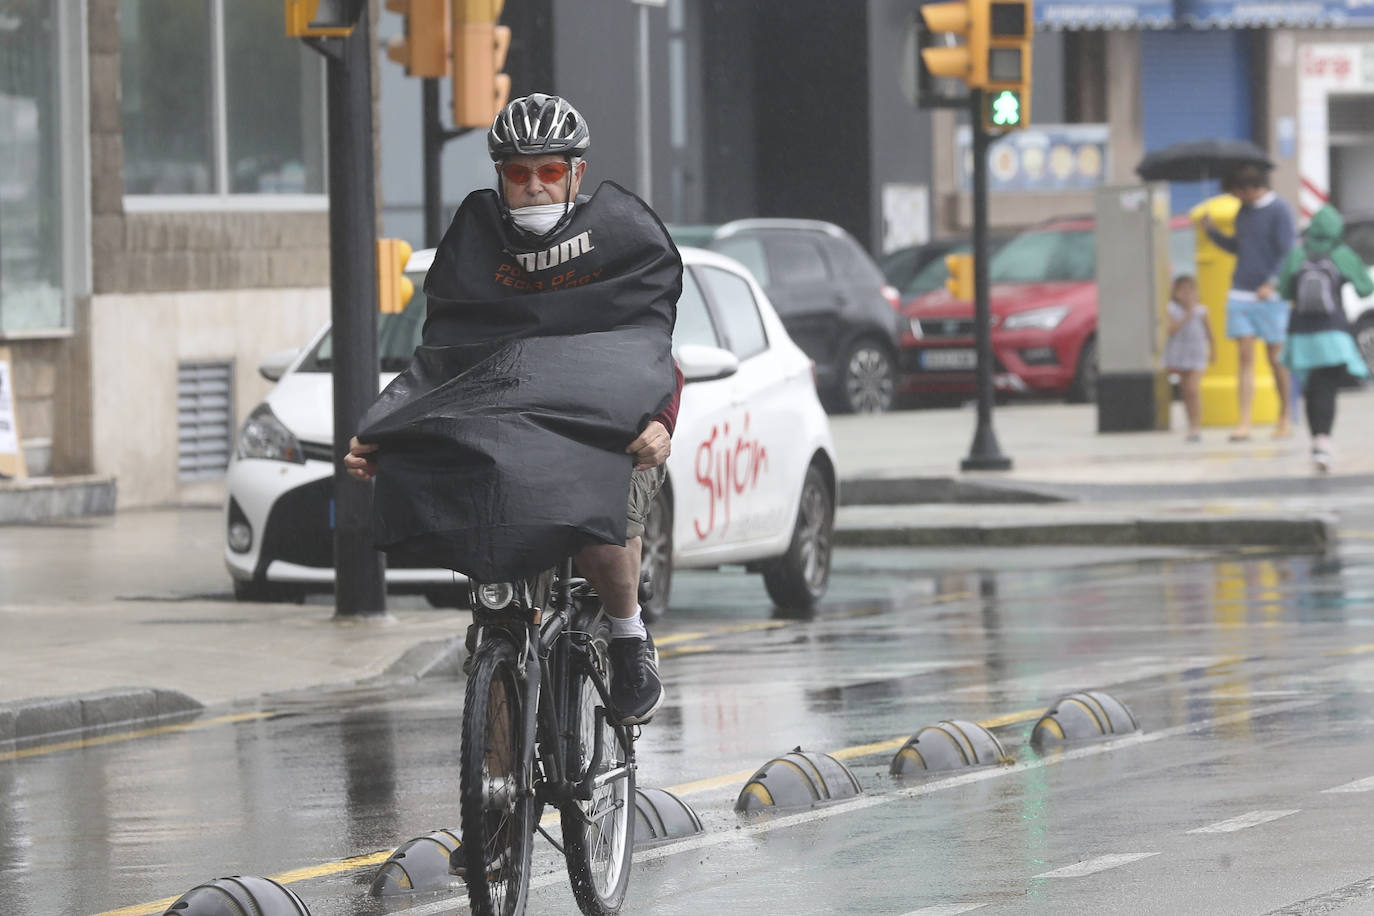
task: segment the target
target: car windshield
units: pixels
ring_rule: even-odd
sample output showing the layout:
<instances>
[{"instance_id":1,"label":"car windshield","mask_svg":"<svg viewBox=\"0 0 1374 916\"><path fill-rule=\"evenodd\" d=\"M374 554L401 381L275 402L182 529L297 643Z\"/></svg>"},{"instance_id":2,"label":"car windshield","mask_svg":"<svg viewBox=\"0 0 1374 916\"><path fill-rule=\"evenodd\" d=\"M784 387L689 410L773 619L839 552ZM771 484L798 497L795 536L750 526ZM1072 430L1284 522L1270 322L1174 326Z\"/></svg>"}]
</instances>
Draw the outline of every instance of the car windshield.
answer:
<instances>
[{"instance_id":1,"label":"car windshield","mask_svg":"<svg viewBox=\"0 0 1374 916\"><path fill-rule=\"evenodd\" d=\"M415 286L415 293L401 314L382 314L378 316L378 346L381 372L401 372L408 366L416 348L421 343L421 334L427 310L427 299L422 290L424 274L411 274L410 277ZM332 333L326 332L299 366L296 372L332 372Z\"/></svg>"},{"instance_id":2,"label":"car windshield","mask_svg":"<svg viewBox=\"0 0 1374 916\"><path fill-rule=\"evenodd\" d=\"M990 282L996 283L1081 282L1095 280L1095 249L1094 234L1091 229L1076 230L1034 230L1023 233L1010 240L990 261Z\"/></svg>"}]
</instances>

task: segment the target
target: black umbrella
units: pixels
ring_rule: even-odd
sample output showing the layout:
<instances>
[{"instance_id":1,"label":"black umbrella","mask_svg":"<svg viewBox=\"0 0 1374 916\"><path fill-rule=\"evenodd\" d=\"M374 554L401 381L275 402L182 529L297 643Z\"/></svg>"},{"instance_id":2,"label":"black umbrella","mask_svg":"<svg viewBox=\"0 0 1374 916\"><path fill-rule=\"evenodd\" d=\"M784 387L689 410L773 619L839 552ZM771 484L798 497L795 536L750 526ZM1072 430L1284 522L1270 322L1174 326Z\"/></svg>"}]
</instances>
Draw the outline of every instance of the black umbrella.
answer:
<instances>
[{"instance_id":1,"label":"black umbrella","mask_svg":"<svg viewBox=\"0 0 1374 916\"><path fill-rule=\"evenodd\" d=\"M1222 177L1240 166L1253 165L1270 170L1275 166L1265 152L1250 141L1209 139L1174 144L1146 155L1136 167L1136 171L1143 180L1196 181Z\"/></svg>"}]
</instances>

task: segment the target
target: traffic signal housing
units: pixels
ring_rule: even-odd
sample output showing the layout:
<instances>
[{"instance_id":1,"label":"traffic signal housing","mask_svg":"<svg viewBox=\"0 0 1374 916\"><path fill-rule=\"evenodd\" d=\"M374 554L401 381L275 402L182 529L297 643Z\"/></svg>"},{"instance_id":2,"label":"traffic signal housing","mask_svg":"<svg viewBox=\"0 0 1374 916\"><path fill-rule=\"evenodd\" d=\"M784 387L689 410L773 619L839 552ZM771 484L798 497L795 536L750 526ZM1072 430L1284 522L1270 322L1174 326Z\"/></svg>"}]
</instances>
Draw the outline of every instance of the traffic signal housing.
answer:
<instances>
[{"instance_id":1,"label":"traffic signal housing","mask_svg":"<svg viewBox=\"0 0 1374 916\"><path fill-rule=\"evenodd\" d=\"M923 4L920 8L924 37L921 42L920 55L925 77L958 79L971 89L1019 88L1024 94L1030 85L1031 44L1033 32L1032 0L952 0L948 2Z\"/></svg>"},{"instance_id":2,"label":"traffic signal housing","mask_svg":"<svg viewBox=\"0 0 1374 916\"><path fill-rule=\"evenodd\" d=\"M414 295L414 284L404 273L412 252L411 246L401 239L378 239L376 245L377 257L378 311L383 314L400 314Z\"/></svg>"},{"instance_id":3,"label":"traffic signal housing","mask_svg":"<svg viewBox=\"0 0 1374 916\"><path fill-rule=\"evenodd\" d=\"M452 39L452 60L453 118L456 127L488 128L509 99L511 83L509 76L503 72L511 37L510 28L497 25L505 0L453 0Z\"/></svg>"},{"instance_id":4,"label":"traffic signal housing","mask_svg":"<svg viewBox=\"0 0 1374 916\"><path fill-rule=\"evenodd\" d=\"M285 20L285 33L287 37L303 38L312 37L346 37L351 33L368 0L284 0Z\"/></svg>"},{"instance_id":5,"label":"traffic signal housing","mask_svg":"<svg viewBox=\"0 0 1374 916\"><path fill-rule=\"evenodd\" d=\"M451 20L448 0L385 0L385 9L403 16L403 37L391 39L387 45L387 56L404 67L408 76L423 78L443 78L449 75L451 49Z\"/></svg>"},{"instance_id":6,"label":"traffic signal housing","mask_svg":"<svg viewBox=\"0 0 1374 916\"><path fill-rule=\"evenodd\" d=\"M984 130L991 133L998 133L1025 127L1029 121L1027 98L1019 89L997 89L985 92L981 116Z\"/></svg>"},{"instance_id":7,"label":"traffic signal housing","mask_svg":"<svg viewBox=\"0 0 1374 916\"><path fill-rule=\"evenodd\" d=\"M944 261L948 274L945 284L947 290L958 300L964 302L972 302L975 294L974 283L974 256L970 253L958 253L944 256Z\"/></svg>"}]
</instances>

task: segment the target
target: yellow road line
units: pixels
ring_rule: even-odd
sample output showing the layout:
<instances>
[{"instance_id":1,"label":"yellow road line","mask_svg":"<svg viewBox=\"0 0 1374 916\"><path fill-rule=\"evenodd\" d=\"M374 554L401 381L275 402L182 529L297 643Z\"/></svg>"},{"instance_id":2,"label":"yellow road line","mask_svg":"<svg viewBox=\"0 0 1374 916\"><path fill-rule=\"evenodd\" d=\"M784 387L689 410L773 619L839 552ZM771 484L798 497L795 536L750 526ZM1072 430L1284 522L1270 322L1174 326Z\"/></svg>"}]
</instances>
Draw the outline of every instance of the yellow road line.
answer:
<instances>
[{"instance_id":1,"label":"yellow road line","mask_svg":"<svg viewBox=\"0 0 1374 916\"><path fill-rule=\"evenodd\" d=\"M1340 532L1342 537L1362 539L1374 539L1374 531L1364 530L1344 530Z\"/></svg>"},{"instance_id":2,"label":"yellow road line","mask_svg":"<svg viewBox=\"0 0 1374 916\"><path fill-rule=\"evenodd\" d=\"M1326 652L1324 655L1331 656L1365 654L1365 653L1374 652L1374 643L1369 643Z\"/></svg>"},{"instance_id":3,"label":"yellow road line","mask_svg":"<svg viewBox=\"0 0 1374 916\"><path fill-rule=\"evenodd\" d=\"M203 729L220 725L260 719L272 716L272 712L253 712L227 715L193 722L162 726L134 731L71 739L67 741L10 751L0 752L0 762L8 761L49 754L68 750L84 748L154 736Z\"/></svg>"},{"instance_id":4,"label":"yellow road line","mask_svg":"<svg viewBox=\"0 0 1374 916\"><path fill-rule=\"evenodd\" d=\"M706 653L717 650L715 645L699 645L697 646L685 646L677 648L668 648L659 652L660 659L669 659L688 655Z\"/></svg>"}]
</instances>

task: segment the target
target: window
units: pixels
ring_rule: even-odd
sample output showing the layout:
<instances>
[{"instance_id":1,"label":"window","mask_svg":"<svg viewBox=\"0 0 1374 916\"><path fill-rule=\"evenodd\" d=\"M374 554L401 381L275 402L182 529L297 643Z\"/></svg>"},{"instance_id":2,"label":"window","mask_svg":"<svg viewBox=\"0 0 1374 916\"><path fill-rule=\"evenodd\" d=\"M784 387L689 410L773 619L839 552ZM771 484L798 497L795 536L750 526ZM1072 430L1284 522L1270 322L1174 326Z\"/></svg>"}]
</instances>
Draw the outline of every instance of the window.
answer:
<instances>
[{"instance_id":1,"label":"window","mask_svg":"<svg viewBox=\"0 0 1374 916\"><path fill-rule=\"evenodd\" d=\"M1190 226L1172 229L1170 233L1170 266L1171 276L1176 276L1182 274L1194 274L1196 270L1196 231Z\"/></svg>"},{"instance_id":2,"label":"window","mask_svg":"<svg viewBox=\"0 0 1374 916\"><path fill-rule=\"evenodd\" d=\"M721 321L728 348L742 361L767 349L767 339L754 297L747 281L737 275L715 268L703 267L697 269L704 285L715 305L715 314Z\"/></svg>"},{"instance_id":3,"label":"window","mask_svg":"<svg viewBox=\"0 0 1374 916\"><path fill-rule=\"evenodd\" d=\"M401 314L378 314L378 349L381 372L402 372L409 366L416 349L422 342L423 325L428 312L427 297L423 291L424 274L409 274L414 286L414 294ZM297 368L298 372L332 372L332 335L327 331Z\"/></svg>"},{"instance_id":4,"label":"window","mask_svg":"<svg viewBox=\"0 0 1374 916\"><path fill-rule=\"evenodd\" d=\"M720 341L705 301L693 273L690 269L683 272L683 290L677 304L677 314L673 337L674 346L688 344L720 347Z\"/></svg>"},{"instance_id":5,"label":"window","mask_svg":"<svg viewBox=\"0 0 1374 916\"><path fill-rule=\"evenodd\" d=\"M0 6L0 287L0 333L55 329L65 324L62 271L63 222L61 118L57 79L59 68L59 12L51 0L18 0Z\"/></svg>"},{"instance_id":6,"label":"window","mask_svg":"<svg viewBox=\"0 0 1374 916\"><path fill-rule=\"evenodd\" d=\"M770 269L777 285L802 285L827 282L828 278L827 270L819 246L810 239L786 237L769 239L768 250Z\"/></svg>"},{"instance_id":7,"label":"window","mask_svg":"<svg viewBox=\"0 0 1374 916\"><path fill-rule=\"evenodd\" d=\"M845 238L827 238L826 247L833 269L838 276L876 283L880 285L886 281L866 253L852 240Z\"/></svg>"},{"instance_id":8,"label":"window","mask_svg":"<svg viewBox=\"0 0 1374 916\"><path fill-rule=\"evenodd\" d=\"M770 278L764 256L762 244L757 238L745 237L728 237L711 243L712 249L741 263L749 270L759 284L765 287L770 285Z\"/></svg>"},{"instance_id":9,"label":"window","mask_svg":"<svg viewBox=\"0 0 1374 916\"><path fill-rule=\"evenodd\" d=\"M317 53L282 34L282 8L279 0L121 0L120 13L125 192L129 195L322 195L325 191L323 61Z\"/></svg>"}]
</instances>

